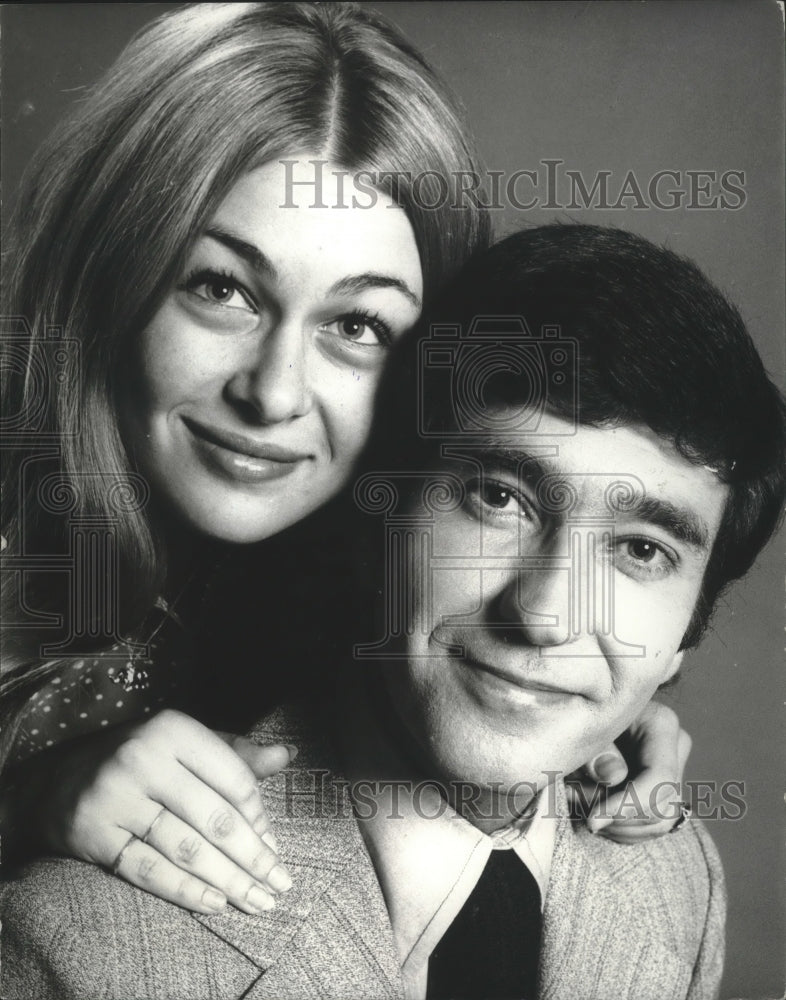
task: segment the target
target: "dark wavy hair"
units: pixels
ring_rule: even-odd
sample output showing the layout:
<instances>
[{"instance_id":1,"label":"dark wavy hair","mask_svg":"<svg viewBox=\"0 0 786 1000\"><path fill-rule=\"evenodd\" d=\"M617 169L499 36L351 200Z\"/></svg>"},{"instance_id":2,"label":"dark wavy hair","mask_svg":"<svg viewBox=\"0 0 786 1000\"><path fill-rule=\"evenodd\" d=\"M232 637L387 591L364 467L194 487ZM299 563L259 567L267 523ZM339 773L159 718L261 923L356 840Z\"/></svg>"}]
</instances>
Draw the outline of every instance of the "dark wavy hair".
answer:
<instances>
[{"instance_id":1,"label":"dark wavy hair","mask_svg":"<svg viewBox=\"0 0 786 1000\"><path fill-rule=\"evenodd\" d=\"M546 360L546 409L593 426L643 424L670 442L690 461L710 467L730 489L723 517L705 574L698 604L682 645L684 649L699 642L719 595L729 583L745 574L778 525L786 496L786 409L782 395L769 378L739 312L691 261L627 231L586 225L556 224L514 233L471 261L402 346L383 387L377 429L366 457L367 468L427 468L434 455L432 438L418 435L415 414L432 429L456 430L455 400L444 381L422 379L421 389L402 394L402 386L418 386L419 345L436 323L468 331L476 318L523 317L532 335L538 338L543 327L559 327L563 336L579 342L576 379L554 380ZM509 372L483 383L483 405L520 405L529 399L531 380Z\"/></svg>"}]
</instances>

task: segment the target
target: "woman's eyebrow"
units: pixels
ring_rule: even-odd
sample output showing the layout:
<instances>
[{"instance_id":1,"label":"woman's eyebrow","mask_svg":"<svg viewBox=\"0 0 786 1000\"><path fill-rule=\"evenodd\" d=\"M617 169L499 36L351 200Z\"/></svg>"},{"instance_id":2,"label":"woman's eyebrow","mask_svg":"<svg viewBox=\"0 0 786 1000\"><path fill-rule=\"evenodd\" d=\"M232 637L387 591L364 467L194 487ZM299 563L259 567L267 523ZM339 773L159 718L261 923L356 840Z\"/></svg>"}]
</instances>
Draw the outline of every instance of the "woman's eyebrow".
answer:
<instances>
[{"instance_id":1,"label":"woman's eyebrow","mask_svg":"<svg viewBox=\"0 0 786 1000\"><path fill-rule=\"evenodd\" d=\"M277 277L276 269L270 260L259 247L236 235L218 227L212 226L204 231L204 236L215 240L242 258L260 273L272 279Z\"/></svg>"},{"instance_id":2,"label":"woman's eyebrow","mask_svg":"<svg viewBox=\"0 0 786 1000\"><path fill-rule=\"evenodd\" d=\"M330 287L328 294L338 295L355 293L369 289L392 288L401 292L419 311L422 307L421 299L409 286L406 282L396 276L373 272L365 272L357 275L350 275L340 279ZM260 248L244 239L220 227L212 226L205 231L204 236L215 240L245 260L257 271L272 279L276 279L277 273L273 264Z\"/></svg>"},{"instance_id":3,"label":"woman's eyebrow","mask_svg":"<svg viewBox=\"0 0 786 1000\"><path fill-rule=\"evenodd\" d=\"M419 311L422 305L421 299L415 294L405 281L394 276L373 272L365 272L360 274L347 276L334 283L329 290L329 294L351 294L369 289L384 288L394 288L406 296Z\"/></svg>"}]
</instances>

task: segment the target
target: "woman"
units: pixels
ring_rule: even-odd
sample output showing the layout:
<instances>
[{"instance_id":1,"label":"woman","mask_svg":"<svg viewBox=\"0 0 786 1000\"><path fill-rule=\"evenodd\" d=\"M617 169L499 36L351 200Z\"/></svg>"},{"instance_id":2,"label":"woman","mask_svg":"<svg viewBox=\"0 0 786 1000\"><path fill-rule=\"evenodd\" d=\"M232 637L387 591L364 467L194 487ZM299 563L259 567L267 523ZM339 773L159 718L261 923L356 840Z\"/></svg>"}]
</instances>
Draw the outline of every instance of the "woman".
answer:
<instances>
[{"instance_id":1,"label":"woman","mask_svg":"<svg viewBox=\"0 0 786 1000\"><path fill-rule=\"evenodd\" d=\"M422 304L473 252L489 243L489 218L471 201L459 208L440 200L439 180L481 170L453 103L420 56L375 14L346 5L277 4L198 5L166 16L141 33L91 95L42 150L20 196L12 242L9 311L30 325L21 361L4 395L12 415L36 418L5 465L5 534L11 559L35 552L68 560L81 545L96 555L61 572L27 573L24 594L9 593L8 602L67 623L55 642L38 628L15 629L6 644L6 753L16 762L7 806L21 833L34 829L45 847L101 863L138 885L202 913L231 904L249 913L270 907L288 885L253 782L286 763L290 751L231 741L235 751L190 715L208 720L219 678L210 673L203 692L195 679L206 626L226 627L215 592L249 585L232 567L245 560L237 551L296 526L341 492L369 431L374 393L388 347L417 319ZM653 708L643 743L685 763L687 740L670 714ZM42 396L34 374L54 324L76 345ZM73 576L91 599L76 606L68 585ZM221 670L246 669L246 660L225 655ZM274 614L265 621L266 648L273 648ZM169 711L144 719L166 705L188 707L192 715ZM668 829L668 822L628 834ZM661 777L680 776L670 763ZM104 579L117 582L102 596Z\"/></svg>"}]
</instances>

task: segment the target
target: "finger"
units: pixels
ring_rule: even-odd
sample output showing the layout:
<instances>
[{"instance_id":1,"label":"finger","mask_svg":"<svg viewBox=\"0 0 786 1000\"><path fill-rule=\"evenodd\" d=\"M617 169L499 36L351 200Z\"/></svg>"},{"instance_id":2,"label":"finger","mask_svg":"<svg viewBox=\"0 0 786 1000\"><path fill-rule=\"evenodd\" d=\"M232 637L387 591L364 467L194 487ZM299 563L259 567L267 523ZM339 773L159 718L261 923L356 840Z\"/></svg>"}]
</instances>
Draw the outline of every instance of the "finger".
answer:
<instances>
[{"instance_id":1,"label":"finger","mask_svg":"<svg viewBox=\"0 0 786 1000\"><path fill-rule=\"evenodd\" d=\"M627 822L623 824L613 822L601 830L597 831L598 835L619 844L628 845L633 845L662 836L669 833L673 826L673 821L658 821L660 822L638 823Z\"/></svg>"},{"instance_id":2,"label":"finger","mask_svg":"<svg viewBox=\"0 0 786 1000\"><path fill-rule=\"evenodd\" d=\"M618 784L624 780L628 773L628 767L622 754L612 742L602 752L584 765L583 771L594 781L605 784L614 785Z\"/></svg>"},{"instance_id":3,"label":"finger","mask_svg":"<svg viewBox=\"0 0 786 1000\"><path fill-rule=\"evenodd\" d=\"M123 744L116 755L121 772L131 774L150 796L171 809L170 796L184 774L190 774L207 787L211 788L234 807L259 837L263 837L272 849L277 849L262 802L256 778L251 770L221 738L195 720L178 712L167 710L146 724L144 738L132 738Z\"/></svg>"},{"instance_id":4,"label":"finger","mask_svg":"<svg viewBox=\"0 0 786 1000\"><path fill-rule=\"evenodd\" d=\"M281 770L294 760L298 752L297 747L285 745L277 745L261 746L245 737L230 734L216 733L216 735L227 743L250 768L257 780L262 780L275 774Z\"/></svg>"},{"instance_id":5,"label":"finger","mask_svg":"<svg viewBox=\"0 0 786 1000\"><path fill-rule=\"evenodd\" d=\"M602 830L614 840L619 831L628 828L635 830L646 828L649 836L658 836L670 829L680 816L681 784L673 781L649 784L648 776L642 775L634 782L627 782L624 788L609 795L588 817L587 824L591 831L596 833Z\"/></svg>"},{"instance_id":6,"label":"finger","mask_svg":"<svg viewBox=\"0 0 786 1000\"><path fill-rule=\"evenodd\" d=\"M684 772L692 747L693 742L691 736L681 727L678 736L677 762L679 770L677 777L678 780L682 780Z\"/></svg>"},{"instance_id":7,"label":"finger","mask_svg":"<svg viewBox=\"0 0 786 1000\"><path fill-rule=\"evenodd\" d=\"M690 749L690 744L680 740L681 729L676 714L669 707L651 701L624 735L623 741L639 766L622 788L609 796L603 804L603 815L597 807L592 809L587 822L592 832L641 820L652 821L654 825L676 814L672 806L682 798L679 783L684 765L680 766L680 753Z\"/></svg>"},{"instance_id":8,"label":"finger","mask_svg":"<svg viewBox=\"0 0 786 1000\"><path fill-rule=\"evenodd\" d=\"M62 842L57 845L57 850L96 864L111 868L113 863L123 844L117 845L118 836L127 841L131 833L141 838L159 811L160 805L151 801L146 794L125 787L118 781L118 787L109 788L107 792L100 787L93 787L81 796L71 814L71 821L63 833Z\"/></svg>"},{"instance_id":9,"label":"finger","mask_svg":"<svg viewBox=\"0 0 786 1000\"><path fill-rule=\"evenodd\" d=\"M123 766L150 790L153 785L146 779L150 773L151 747L155 761L173 759L232 804L262 836L270 827L263 809L256 778L249 767L226 742L226 740L189 716L174 710L166 709L139 729L138 738L129 740L119 749L118 755Z\"/></svg>"},{"instance_id":10,"label":"finger","mask_svg":"<svg viewBox=\"0 0 786 1000\"><path fill-rule=\"evenodd\" d=\"M263 836L270 830L270 823L264 811L255 774L249 766L222 738L198 724L200 731L189 734L189 738L177 741L176 759L197 778L234 807L259 836Z\"/></svg>"},{"instance_id":11,"label":"finger","mask_svg":"<svg viewBox=\"0 0 786 1000\"><path fill-rule=\"evenodd\" d=\"M603 832L616 841L618 832L630 829L636 831L635 837L642 839L651 836L657 836L668 831L679 816L679 797L671 786L667 789L668 801L664 802L662 789L655 790L661 797L655 806L639 802L629 783L622 791L610 793L602 786L574 780L565 786L571 814L574 818L584 821L592 833Z\"/></svg>"},{"instance_id":12,"label":"finger","mask_svg":"<svg viewBox=\"0 0 786 1000\"><path fill-rule=\"evenodd\" d=\"M134 885L159 897L193 911L206 914L219 912L226 907L226 899L222 893L174 865L151 846L143 843L133 835L129 841L127 832L117 828L116 842L117 850L113 867L114 873Z\"/></svg>"},{"instance_id":13,"label":"finger","mask_svg":"<svg viewBox=\"0 0 786 1000\"><path fill-rule=\"evenodd\" d=\"M569 776L565 783L566 793L573 817L586 823L589 817L604 814L603 807L606 800L607 787L594 781L582 780L583 768L581 773L577 772L574 776Z\"/></svg>"},{"instance_id":14,"label":"finger","mask_svg":"<svg viewBox=\"0 0 786 1000\"><path fill-rule=\"evenodd\" d=\"M630 728L629 735L634 744L637 761L640 766L641 773L650 772L653 776L653 782L678 780L681 776L681 769L679 765L680 735L682 731L676 713L669 707L657 702L650 702ZM685 737L690 740L686 732Z\"/></svg>"},{"instance_id":15,"label":"finger","mask_svg":"<svg viewBox=\"0 0 786 1000\"><path fill-rule=\"evenodd\" d=\"M224 798L190 772L182 768L176 780L169 779L166 783L167 799L160 799L167 809L191 827L228 858L233 861L254 878L277 892L287 891L291 885L290 876L279 860L276 852L269 844L269 834L263 840L251 827L241 813Z\"/></svg>"},{"instance_id":16,"label":"finger","mask_svg":"<svg viewBox=\"0 0 786 1000\"><path fill-rule=\"evenodd\" d=\"M236 907L246 913L256 914L274 907L275 903L273 895L192 828L167 810L163 810L147 834L146 842L179 868L190 873L209 885L217 889Z\"/></svg>"}]
</instances>

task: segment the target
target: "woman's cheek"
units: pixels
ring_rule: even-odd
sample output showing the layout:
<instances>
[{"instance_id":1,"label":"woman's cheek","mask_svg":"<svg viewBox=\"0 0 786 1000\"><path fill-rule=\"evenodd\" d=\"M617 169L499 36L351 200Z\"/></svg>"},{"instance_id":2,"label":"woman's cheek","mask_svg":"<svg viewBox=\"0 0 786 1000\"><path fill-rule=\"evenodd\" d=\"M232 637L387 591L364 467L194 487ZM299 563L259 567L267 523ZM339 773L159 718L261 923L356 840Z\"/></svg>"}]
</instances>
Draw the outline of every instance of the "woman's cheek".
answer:
<instances>
[{"instance_id":1,"label":"woman's cheek","mask_svg":"<svg viewBox=\"0 0 786 1000\"><path fill-rule=\"evenodd\" d=\"M334 458L352 462L357 460L368 439L373 421L375 396L379 380L379 375L350 368L344 371L323 377L317 381L318 403L329 431Z\"/></svg>"}]
</instances>

